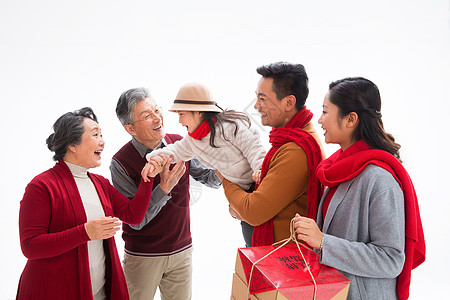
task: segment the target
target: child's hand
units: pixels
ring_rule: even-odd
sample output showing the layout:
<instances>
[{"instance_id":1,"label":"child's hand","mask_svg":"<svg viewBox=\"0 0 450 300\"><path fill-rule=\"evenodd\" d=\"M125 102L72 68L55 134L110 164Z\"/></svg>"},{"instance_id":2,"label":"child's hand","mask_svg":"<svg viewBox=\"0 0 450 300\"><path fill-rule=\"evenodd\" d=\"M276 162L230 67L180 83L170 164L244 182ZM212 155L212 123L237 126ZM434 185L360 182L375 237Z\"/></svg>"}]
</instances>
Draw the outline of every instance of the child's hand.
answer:
<instances>
[{"instance_id":1,"label":"child's hand","mask_svg":"<svg viewBox=\"0 0 450 300\"><path fill-rule=\"evenodd\" d=\"M252 177L253 181L257 184L259 185L261 181L261 170L256 170L258 171L253 172Z\"/></svg>"},{"instance_id":2,"label":"child's hand","mask_svg":"<svg viewBox=\"0 0 450 300\"><path fill-rule=\"evenodd\" d=\"M171 158L168 159L165 155L160 155L160 157L152 157L149 162L147 162L141 172L141 176L143 177L144 182L148 182L150 181L149 177L154 177L161 172L165 164L169 163L169 166L171 162Z\"/></svg>"}]
</instances>

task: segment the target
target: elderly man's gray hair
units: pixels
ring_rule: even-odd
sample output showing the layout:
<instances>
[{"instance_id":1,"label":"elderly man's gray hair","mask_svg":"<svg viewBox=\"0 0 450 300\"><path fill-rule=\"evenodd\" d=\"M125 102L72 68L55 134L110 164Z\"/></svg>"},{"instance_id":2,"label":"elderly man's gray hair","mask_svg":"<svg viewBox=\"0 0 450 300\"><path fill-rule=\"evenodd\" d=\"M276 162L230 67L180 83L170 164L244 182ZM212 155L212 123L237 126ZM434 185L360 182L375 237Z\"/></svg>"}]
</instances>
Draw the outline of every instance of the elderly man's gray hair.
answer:
<instances>
[{"instance_id":1,"label":"elderly man's gray hair","mask_svg":"<svg viewBox=\"0 0 450 300\"><path fill-rule=\"evenodd\" d=\"M134 117L133 111L137 104L138 103L146 98L151 98L151 96L146 88L140 87L142 88L134 88L123 92L119 99L117 103L116 110L116 114L118 118L122 125L131 124L133 122L135 115Z\"/></svg>"}]
</instances>

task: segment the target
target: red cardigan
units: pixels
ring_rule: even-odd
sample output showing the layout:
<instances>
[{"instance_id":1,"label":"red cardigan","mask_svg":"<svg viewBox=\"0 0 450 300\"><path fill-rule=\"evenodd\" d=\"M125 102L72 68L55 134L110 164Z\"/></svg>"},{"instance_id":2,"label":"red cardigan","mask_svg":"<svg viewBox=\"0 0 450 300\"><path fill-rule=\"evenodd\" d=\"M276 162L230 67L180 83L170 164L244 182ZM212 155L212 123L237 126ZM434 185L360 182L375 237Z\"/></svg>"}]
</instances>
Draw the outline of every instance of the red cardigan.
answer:
<instances>
[{"instance_id":1,"label":"red cardigan","mask_svg":"<svg viewBox=\"0 0 450 300\"><path fill-rule=\"evenodd\" d=\"M54 167L35 177L28 185L20 205L19 220L19 229L22 252L28 260L20 279L16 299L93 299L90 278L87 244L89 238L85 230L86 216L79 192L74 179L68 167L63 161L59 161ZM134 199L130 201L112 186L107 179L98 175L88 173L97 191L106 216L115 216L130 224L138 224L142 221L150 201L153 182L146 183L142 181ZM117 251L114 238L104 240L104 246L106 257L106 284L105 288L108 299L129 299L128 292L125 279Z\"/></svg>"}]
</instances>

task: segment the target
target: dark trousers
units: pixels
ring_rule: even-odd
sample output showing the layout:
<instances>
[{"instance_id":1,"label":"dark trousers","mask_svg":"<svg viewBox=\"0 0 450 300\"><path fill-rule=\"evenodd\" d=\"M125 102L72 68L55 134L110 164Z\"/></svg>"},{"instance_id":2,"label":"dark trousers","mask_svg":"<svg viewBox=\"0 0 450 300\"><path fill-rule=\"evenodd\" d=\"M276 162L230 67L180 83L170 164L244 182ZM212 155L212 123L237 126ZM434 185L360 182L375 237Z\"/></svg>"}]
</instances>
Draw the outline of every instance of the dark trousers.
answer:
<instances>
[{"instance_id":1,"label":"dark trousers","mask_svg":"<svg viewBox=\"0 0 450 300\"><path fill-rule=\"evenodd\" d=\"M252 239L253 231L254 227L244 221L241 221L241 225L243 237L244 237L245 245L247 247L251 247L252 245Z\"/></svg>"},{"instance_id":2,"label":"dark trousers","mask_svg":"<svg viewBox=\"0 0 450 300\"><path fill-rule=\"evenodd\" d=\"M254 226L251 225L244 221L241 221L241 225L243 237L244 237L245 245L247 247L251 247L252 245L252 238ZM247 191L248 193L252 193L255 189L255 183L252 183L252 184L248 190Z\"/></svg>"}]
</instances>

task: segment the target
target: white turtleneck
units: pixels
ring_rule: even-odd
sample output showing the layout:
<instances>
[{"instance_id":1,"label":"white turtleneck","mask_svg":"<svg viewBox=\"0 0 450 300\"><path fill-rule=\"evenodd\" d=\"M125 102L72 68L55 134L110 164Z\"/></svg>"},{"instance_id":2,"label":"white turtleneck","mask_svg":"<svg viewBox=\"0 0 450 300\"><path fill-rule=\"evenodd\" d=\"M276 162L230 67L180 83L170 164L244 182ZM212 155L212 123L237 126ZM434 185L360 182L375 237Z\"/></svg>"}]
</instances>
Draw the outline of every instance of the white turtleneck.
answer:
<instances>
[{"instance_id":1,"label":"white turtleneck","mask_svg":"<svg viewBox=\"0 0 450 300\"><path fill-rule=\"evenodd\" d=\"M87 173L89 169L66 162L73 175L78 188L88 221L100 218L105 217L104 211L94 185ZM94 295L94 300L106 299L104 288L105 282L105 254L103 246L103 240L93 240L88 242L88 250L91 282L93 295Z\"/></svg>"}]
</instances>

